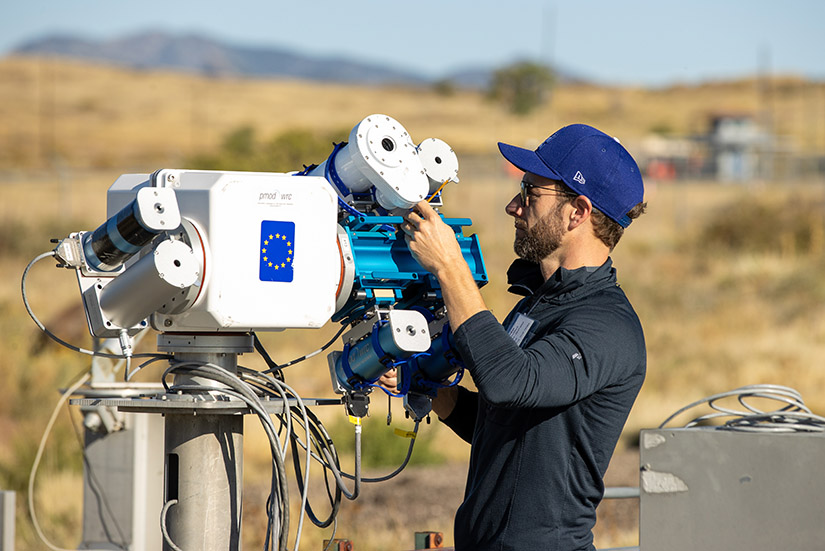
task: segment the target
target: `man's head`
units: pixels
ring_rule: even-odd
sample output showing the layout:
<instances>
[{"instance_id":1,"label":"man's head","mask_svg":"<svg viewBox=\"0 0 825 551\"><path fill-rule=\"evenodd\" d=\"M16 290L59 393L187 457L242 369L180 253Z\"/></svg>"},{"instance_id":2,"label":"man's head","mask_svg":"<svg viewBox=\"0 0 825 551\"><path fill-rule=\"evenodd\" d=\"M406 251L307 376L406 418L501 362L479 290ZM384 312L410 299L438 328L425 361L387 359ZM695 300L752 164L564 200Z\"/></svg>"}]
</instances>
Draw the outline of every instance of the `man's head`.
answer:
<instances>
[{"instance_id":1,"label":"man's head","mask_svg":"<svg viewBox=\"0 0 825 551\"><path fill-rule=\"evenodd\" d=\"M565 188L562 182L551 180L526 172L520 184L520 193L518 198L514 198L511 205L517 202L521 207L521 216L517 216L508 206L508 212L516 218L516 231L514 250L519 257L537 263L561 247L565 232L563 217L563 209L576 195ZM526 211L532 202L532 210Z\"/></svg>"},{"instance_id":2,"label":"man's head","mask_svg":"<svg viewBox=\"0 0 825 551\"><path fill-rule=\"evenodd\" d=\"M590 216L594 234L612 251L627 226L644 211L644 189L640 172L633 158L617 140L592 127L580 123L561 128L533 151L502 143L498 144L502 155L515 166L526 173L525 180L530 188L548 189L550 181L555 187L564 191L563 195L571 202L578 196L585 196L593 206ZM527 196L522 183L522 198ZM540 183L530 182L532 178ZM515 215L508 206L508 212Z\"/></svg>"}]
</instances>

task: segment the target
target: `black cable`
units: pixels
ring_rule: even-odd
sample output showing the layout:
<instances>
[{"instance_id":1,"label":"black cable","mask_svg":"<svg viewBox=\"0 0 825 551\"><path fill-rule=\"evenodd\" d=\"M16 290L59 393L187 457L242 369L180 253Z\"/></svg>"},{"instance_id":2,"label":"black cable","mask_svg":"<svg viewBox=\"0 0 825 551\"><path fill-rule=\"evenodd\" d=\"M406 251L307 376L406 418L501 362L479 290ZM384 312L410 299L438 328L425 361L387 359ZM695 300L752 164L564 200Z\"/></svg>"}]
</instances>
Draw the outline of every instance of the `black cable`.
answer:
<instances>
[{"instance_id":1,"label":"black cable","mask_svg":"<svg viewBox=\"0 0 825 551\"><path fill-rule=\"evenodd\" d=\"M340 464L337 451L331 438L323 424L311 410L308 410L312 423L313 435L314 439L313 443L318 456L317 459L324 455L322 449L327 449L329 454L333 459L336 467L340 469ZM322 528L329 526L329 521L334 520L341 502L342 492L341 488L336 484L334 486L334 496L330 488L329 474L331 471L324 463L320 463L324 466L324 479L328 497L330 501L332 511L328 522L323 523Z\"/></svg>"},{"instance_id":2,"label":"black cable","mask_svg":"<svg viewBox=\"0 0 825 551\"><path fill-rule=\"evenodd\" d=\"M403 471L410 461L419 427L420 421L415 421L415 425L413 431L414 435L411 439L406 456L401 465L396 470L389 474L381 477L373 478L361 478L361 481L367 483L372 483L383 482L392 479ZM354 476L344 472L341 472L342 476L349 479L354 479Z\"/></svg>"},{"instance_id":3,"label":"black cable","mask_svg":"<svg viewBox=\"0 0 825 551\"><path fill-rule=\"evenodd\" d=\"M308 451L313 458L324 466L325 482L327 486L327 494L330 499L332 512L329 518L321 522L314 513L307 498L307 504L304 508L313 523L319 525L328 526L337 514L342 496L350 500L356 499L360 493L360 426L356 426L356 447L355 476L350 476L355 482L355 487L351 492L346 488L341 471L337 453L331 438L321 422L310 409L306 409L310 429L307 443L302 442L294 432L291 443L293 451L293 458L297 457L299 445ZM266 384L266 375L244 368L240 372L241 376L265 387L265 391L272 391L268 389L273 385ZM299 465L296 461L296 473L302 493L305 495L306 490L302 482L304 473L300 469ZM330 489L328 473L332 473L336 483L334 497ZM309 449L311 444L318 453L312 454ZM291 415L297 415L296 408L291 408ZM282 423L286 422L278 416Z\"/></svg>"},{"instance_id":4,"label":"black cable","mask_svg":"<svg viewBox=\"0 0 825 551\"><path fill-rule=\"evenodd\" d=\"M274 361L268 353L258 337L257 333L252 332L254 347L264 360L268 368L266 372L275 372L275 376L280 380L284 381L283 374L280 370L281 368Z\"/></svg>"},{"instance_id":5,"label":"black cable","mask_svg":"<svg viewBox=\"0 0 825 551\"><path fill-rule=\"evenodd\" d=\"M329 526L335 519L340 506L343 491L336 483L334 491L330 488L329 474L331 470L326 462L322 457L327 454L331 456L334 464L339 469L338 455L331 438L320 420L310 408L304 408L310 430L307 439L317 453L311 453L312 458L319 462L324 468L324 479L331 510L330 516L323 520L319 520L315 514L308 499L305 509L310 520L315 525L323 528ZM239 374L245 382L253 384L263 392L272 394L275 386L267 380L267 376L251 369L239 366ZM302 495L307 491L303 484L304 473L300 466L299 452L299 446L306 450L307 444L301 441L297 434L293 431L290 441L293 454L293 461L297 482ZM290 416L297 417L303 412L294 406L290 408ZM278 417L282 424L286 424L279 414ZM289 397L298 398L290 393Z\"/></svg>"},{"instance_id":6,"label":"black cable","mask_svg":"<svg viewBox=\"0 0 825 551\"><path fill-rule=\"evenodd\" d=\"M318 520L308 500L305 510L312 523L319 528L325 528L331 525L338 513L340 507L342 491L336 485L335 490L335 496L331 500L331 510L329 516L323 520ZM303 472L301 468L299 456L300 452L297 438L292 438L291 445L293 461L293 466L299 491L304 493L303 476ZM328 478L326 476L328 496L329 496ZM317 447L317 441L315 441L316 449L320 454L320 448Z\"/></svg>"},{"instance_id":7,"label":"black cable","mask_svg":"<svg viewBox=\"0 0 825 551\"><path fill-rule=\"evenodd\" d=\"M269 369L259 372L263 374L267 374L279 371L285 368L303 361L324 351L336 341L348 327L345 323L329 341L320 348L310 353L290 361L284 364L279 365L274 362L264 348L255 334L253 334L256 350L261 354L268 366Z\"/></svg>"},{"instance_id":8,"label":"black cable","mask_svg":"<svg viewBox=\"0 0 825 551\"><path fill-rule=\"evenodd\" d=\"M168 359L172 356L162 354L152 353L148 353L134 354L130 356L105 353L85 349L71 344L63 340L46 328L45 326L34 313L28 301L28 296L26 286L26 281L28 273L35 263L46 258L55 256L55 251L49 251L34 258L26 267L21 278L21 293L25 308L30 317L42 332L57 343L73 351L92 356L114 359L124 359L145 357L156 358L164 358Z\"/></svg>"}]
</instances>

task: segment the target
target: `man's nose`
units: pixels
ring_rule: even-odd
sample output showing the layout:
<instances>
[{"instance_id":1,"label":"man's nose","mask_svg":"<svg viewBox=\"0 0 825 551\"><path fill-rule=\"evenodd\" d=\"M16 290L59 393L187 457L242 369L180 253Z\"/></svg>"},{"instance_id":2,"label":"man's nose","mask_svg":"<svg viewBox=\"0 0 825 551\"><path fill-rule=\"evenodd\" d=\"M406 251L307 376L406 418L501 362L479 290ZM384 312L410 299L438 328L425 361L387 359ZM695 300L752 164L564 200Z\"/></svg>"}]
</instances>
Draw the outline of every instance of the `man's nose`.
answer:
<instances>
[{"instance_id":1,"label":"man's nose","mask_svg":"<svg viewBox=\"0 0 825 551\"><path fill-rule=\"evenodd\" d=\"M505 210L508 215L515 217L519 216L520 212L523 207L521 203L520 197L521 196L517 195L512 198L510 202L506 205Z\"/></svg>"}]
</instances>

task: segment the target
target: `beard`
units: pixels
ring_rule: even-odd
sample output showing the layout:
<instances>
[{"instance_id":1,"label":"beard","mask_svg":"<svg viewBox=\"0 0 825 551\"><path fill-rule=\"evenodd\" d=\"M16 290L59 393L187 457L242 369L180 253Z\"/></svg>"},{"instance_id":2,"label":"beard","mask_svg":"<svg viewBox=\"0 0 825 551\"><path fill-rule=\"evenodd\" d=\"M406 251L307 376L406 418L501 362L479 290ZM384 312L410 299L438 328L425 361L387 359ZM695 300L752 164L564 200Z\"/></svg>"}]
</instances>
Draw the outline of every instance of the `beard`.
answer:
<instances>
[{"instance_id":1,"label":"beard","mask_svg":"<svg viewBox=\"0 0 825 551\"><path fill-rule=\"evenodd\" d=\"M561 242L564 235L564 226L560 215L564 204L559 204L555 210L526 231L520 237L517 233L514 243L514 251L522 259L536 263L540 263L543 259L555 251L561 246Z\"/></svg>"}]
</instances>

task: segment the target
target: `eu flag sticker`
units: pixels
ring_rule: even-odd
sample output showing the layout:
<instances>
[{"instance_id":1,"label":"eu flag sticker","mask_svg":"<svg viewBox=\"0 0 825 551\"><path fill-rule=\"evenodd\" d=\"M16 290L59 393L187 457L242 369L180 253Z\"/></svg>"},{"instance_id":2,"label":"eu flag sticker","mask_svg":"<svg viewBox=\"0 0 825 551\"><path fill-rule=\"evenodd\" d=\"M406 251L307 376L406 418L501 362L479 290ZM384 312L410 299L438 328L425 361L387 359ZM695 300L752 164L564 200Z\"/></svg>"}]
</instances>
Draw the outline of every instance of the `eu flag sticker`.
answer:
<instances>
[{"instance_id":1,"label":"eu flag sticker","mask_svg":"<svg viewBox=\"0 0 825 551\"><path fill-rule=\"evenodd\" d=\"M274 221L264 220L261 224L261 232L259 254L260 266L259 277L260 281L269 281L292 282L294 273L293 268L295 245L295 223L288 221Z\"/></svg>"}]
</instances>

